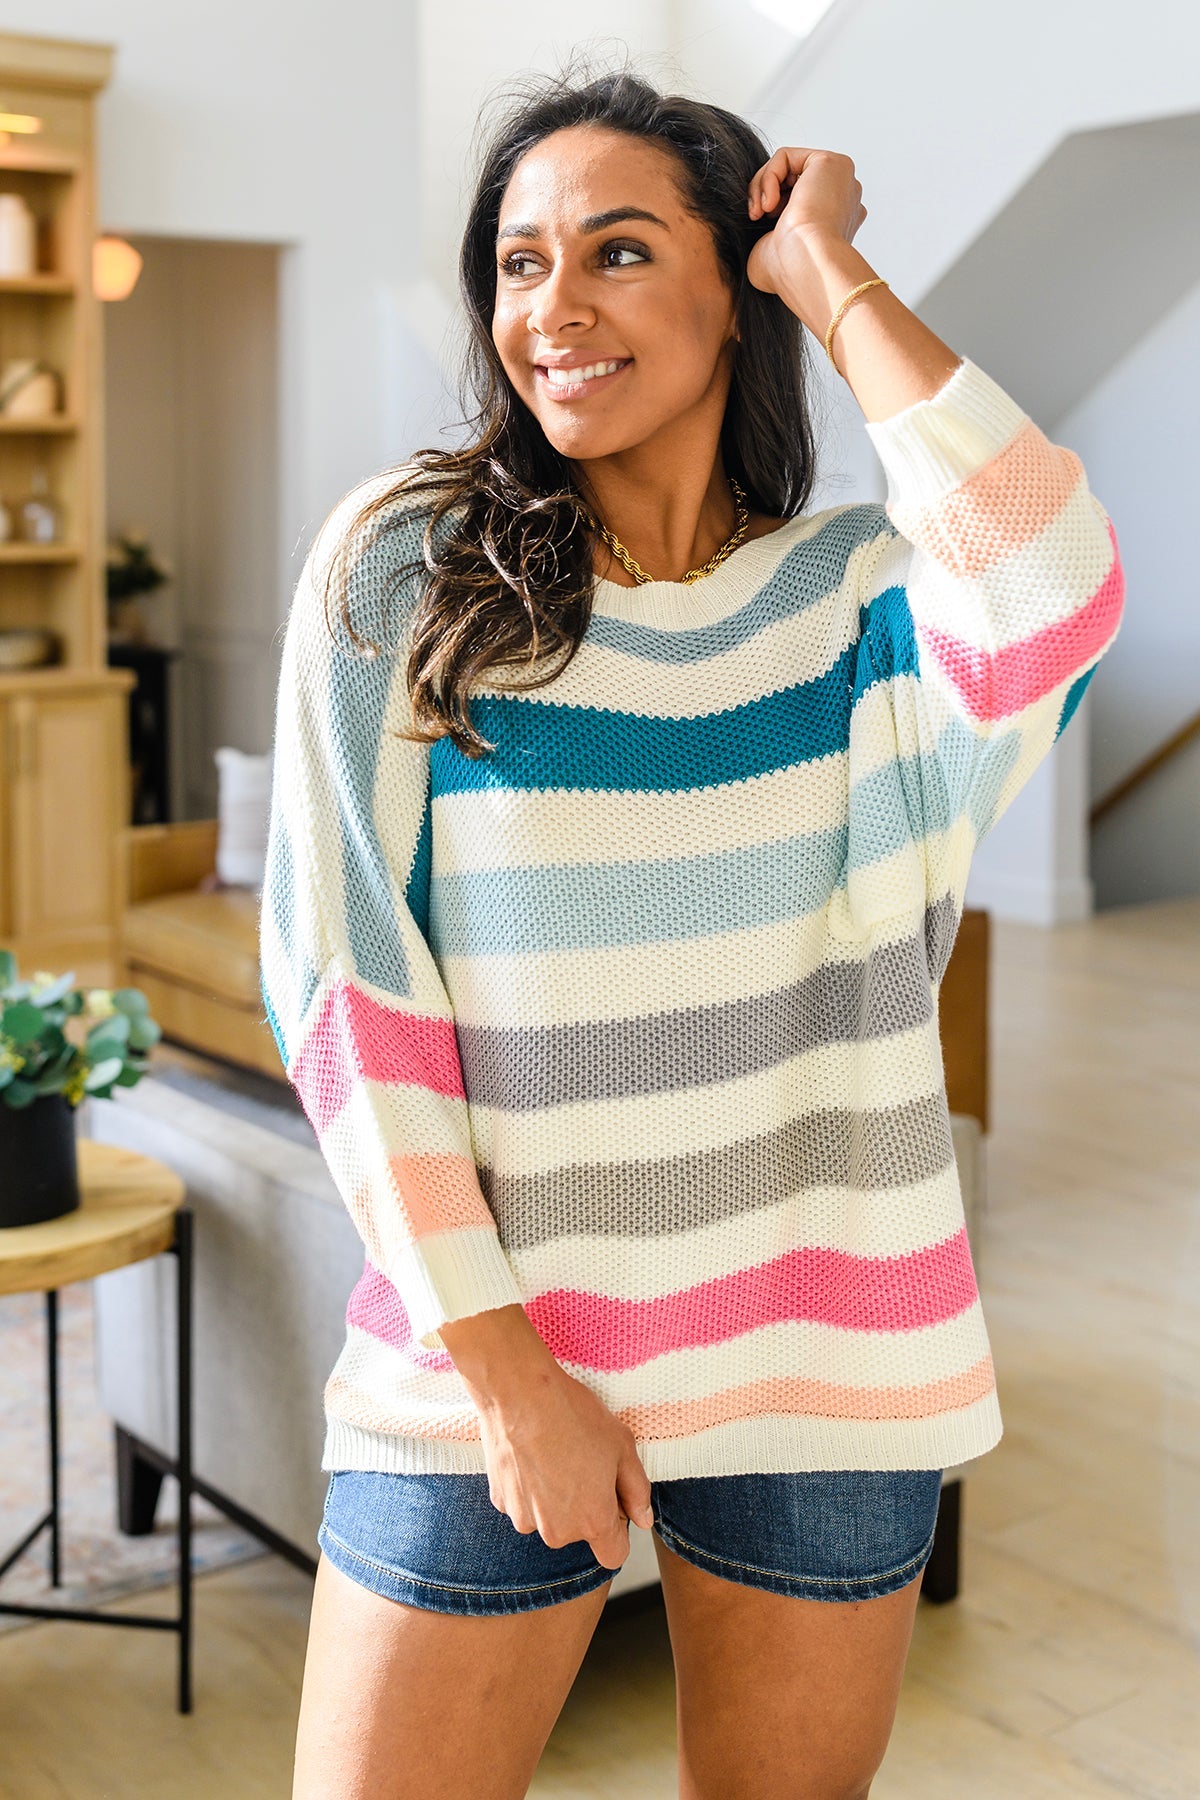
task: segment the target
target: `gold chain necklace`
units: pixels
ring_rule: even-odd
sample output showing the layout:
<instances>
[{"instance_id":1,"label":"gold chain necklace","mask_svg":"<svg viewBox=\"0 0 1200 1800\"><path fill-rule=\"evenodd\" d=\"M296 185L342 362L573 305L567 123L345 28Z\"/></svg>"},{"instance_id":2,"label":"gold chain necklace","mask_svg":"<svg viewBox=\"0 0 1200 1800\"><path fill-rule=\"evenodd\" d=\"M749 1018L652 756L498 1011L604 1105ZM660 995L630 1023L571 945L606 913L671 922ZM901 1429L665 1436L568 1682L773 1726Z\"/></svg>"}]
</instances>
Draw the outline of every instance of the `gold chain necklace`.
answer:
<instances>
[{"instance_id":1,"label":"gold chain necklace","mask_svg":"<svg viewBox=\"0 0 1200 1800\"><path fill-rule=\"evenodd\" d=\"M690 584L714 572L742 542L748 527L749 515L745 493L735 478L730 477L729 482L736 504L736 519L734 531L703 565L686 572L679 580L685 584ZM639 585L653 580L612 532L589 513L591 522L609 548Z\"/></svg>"}]
</instances>

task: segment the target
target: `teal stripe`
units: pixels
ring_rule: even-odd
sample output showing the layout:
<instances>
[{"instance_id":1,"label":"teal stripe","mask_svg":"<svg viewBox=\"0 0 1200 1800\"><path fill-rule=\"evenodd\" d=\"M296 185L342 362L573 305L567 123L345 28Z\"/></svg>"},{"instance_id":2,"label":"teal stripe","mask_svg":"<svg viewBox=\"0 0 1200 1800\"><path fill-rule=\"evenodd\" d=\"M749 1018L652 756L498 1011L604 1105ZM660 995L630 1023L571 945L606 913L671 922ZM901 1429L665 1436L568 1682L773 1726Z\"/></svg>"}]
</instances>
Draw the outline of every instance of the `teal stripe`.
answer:
<instances>
[{"instance_id":1,"label":"teal stripe","mask_svg":"<svg viewBox=\"0 0 1200 1800\"><path fill-rule=\"evenodd\" d=\"M497 750L478 759L468 758L446 737L430 749L434 795L501 790L596 790L610 792L672 792L741 781L846 750L856 653L854 643L844 648L824 675L720 712L688 718L661 717L477 694L470 703L472 721Z\"/></svg>"},{"instance_id":2,"label":"teal stripe","mask_svg":"<svg viewBox=\"0 0 1200 1800\"><path fill-rule=\"evenodd\" d=\"M1055 741L1061 736L1073 716L1099 665L1096 663L1073 682L1065 697L1055 734Z\"/></svg>"},{"instance_id":3,"label":"teal stripe","mask_svg":"<svg viewBox=\"0 0 1200 1800\"><path fill-rule=\"evenodd\" d=\"M421 823L405 894L405 902L423 935L428 936L429 924L429 886L431 874L433 841L431 795L427 783Z\"/></svg>"}]
</instances>

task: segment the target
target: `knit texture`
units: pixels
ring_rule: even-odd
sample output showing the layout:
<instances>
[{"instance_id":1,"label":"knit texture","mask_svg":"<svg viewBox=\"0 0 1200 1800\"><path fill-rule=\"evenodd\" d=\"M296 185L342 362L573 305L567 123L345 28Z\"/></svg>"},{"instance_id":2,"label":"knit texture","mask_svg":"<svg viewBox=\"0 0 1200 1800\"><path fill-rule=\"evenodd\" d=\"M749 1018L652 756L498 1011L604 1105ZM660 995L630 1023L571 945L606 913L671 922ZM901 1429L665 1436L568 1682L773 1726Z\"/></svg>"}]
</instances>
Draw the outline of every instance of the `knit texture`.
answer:
<instances>
[{"instance_id":1,"label":"knit texture","mask_svg":"<svg viewBox=\"0 0 1200 1800\"><path fill-rule=\"evenodd\" d=\"M340 503L309 554L287 625L278 699L272 814L261 924L263 994L284 1063L365 1247L364 1271L347 1304L345 1344L326 1385L324 1469L484 1471L478 1416L438 1332L444 1322L517 1301L558 1361L629 1425L649 1478L826 1468L948 1468L994 1447L1003 1429L952 1146L936 1008L974 849L1053 747L1119 627L1124 587L1115 536L1074 452L1054 445L1000 386L965 358L935 395L866 428L887 473L887 501L830 506L744 545L704 581L624 587L599 579L586 640L562 676L535 692L473 687L470 717L496 750L478 760L393 735L409 717L404 638L420 578L388 580L419 548L429 509L401 496L379 543L351 557L350 618L384 653L364 659L322 607L323 574L359 505L390 478L375 475Z\"/></svg>"}]
</instances>

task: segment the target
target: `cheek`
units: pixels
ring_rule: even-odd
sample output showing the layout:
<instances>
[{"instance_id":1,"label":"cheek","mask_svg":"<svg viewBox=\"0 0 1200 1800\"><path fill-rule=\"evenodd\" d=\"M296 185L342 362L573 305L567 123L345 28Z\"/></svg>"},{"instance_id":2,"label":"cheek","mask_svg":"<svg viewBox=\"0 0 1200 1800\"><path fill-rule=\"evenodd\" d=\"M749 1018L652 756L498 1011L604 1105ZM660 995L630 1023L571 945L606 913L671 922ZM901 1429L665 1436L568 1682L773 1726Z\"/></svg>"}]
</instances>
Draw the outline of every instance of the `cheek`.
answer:
<instances>
[{"instance_id":1,"label":"cheek","mask_svg":"<svg viewBox=\"0 0 1200 1800\"><path fill-rule=\"evenodd\" d=\"M515 377L519 372L519 361L522 347L526 334L523 313L510 302L498 301L494 309L491 335L496 348L510 375Z\"/></svg>"}]
</instances>

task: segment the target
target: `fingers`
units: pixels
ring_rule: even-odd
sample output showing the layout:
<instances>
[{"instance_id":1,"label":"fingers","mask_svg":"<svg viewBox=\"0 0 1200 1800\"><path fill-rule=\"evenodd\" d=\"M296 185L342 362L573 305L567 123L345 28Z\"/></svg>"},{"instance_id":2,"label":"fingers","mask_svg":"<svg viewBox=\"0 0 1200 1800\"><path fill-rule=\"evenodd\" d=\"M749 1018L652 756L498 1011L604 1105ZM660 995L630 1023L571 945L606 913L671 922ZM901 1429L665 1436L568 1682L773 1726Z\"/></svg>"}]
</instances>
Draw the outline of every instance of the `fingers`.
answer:
<instances>
[{"instance_id":1,"label":"fingers","mask_svg":"<svg viewBox=\"0 0 1200 1800\"><path fill-rule=\"evenodd\" d=\"M627 1559L630 1549L628 1522L623 1514L615 1514L612 1523L607 1530L588 1539L589 1545L598 1563L608 1569L619 1569Z\"/></svg>"},{"instance_id":2,"label":"fingers","mask_svg":"<svg viewBox=\"0 0 1200 1800\"><path fill-rule=\"evenodd\" d=\"M618 1504L635 1524L647 1529L653 1526L652 1491L651 1485L632 1442L618 1467L616 1486Z\"/></svg>"},{"instance_id":3,"label":"fingers","mask_svg":"<svg viewBox=\"0 0 1200 1800\"><path fill-rule=\"evenodd\" d=\"M853 174L853 160L843 153L816 148L787 146L779 148L756 173L748 184L748 210L751 218L758 218L779 208L785 197L785 185L794 186L810 158L828 159L844 164L849 174ZM853 182L857 198L861 198L861 185L855 177Z\"/></svg>"}]
</instances>

